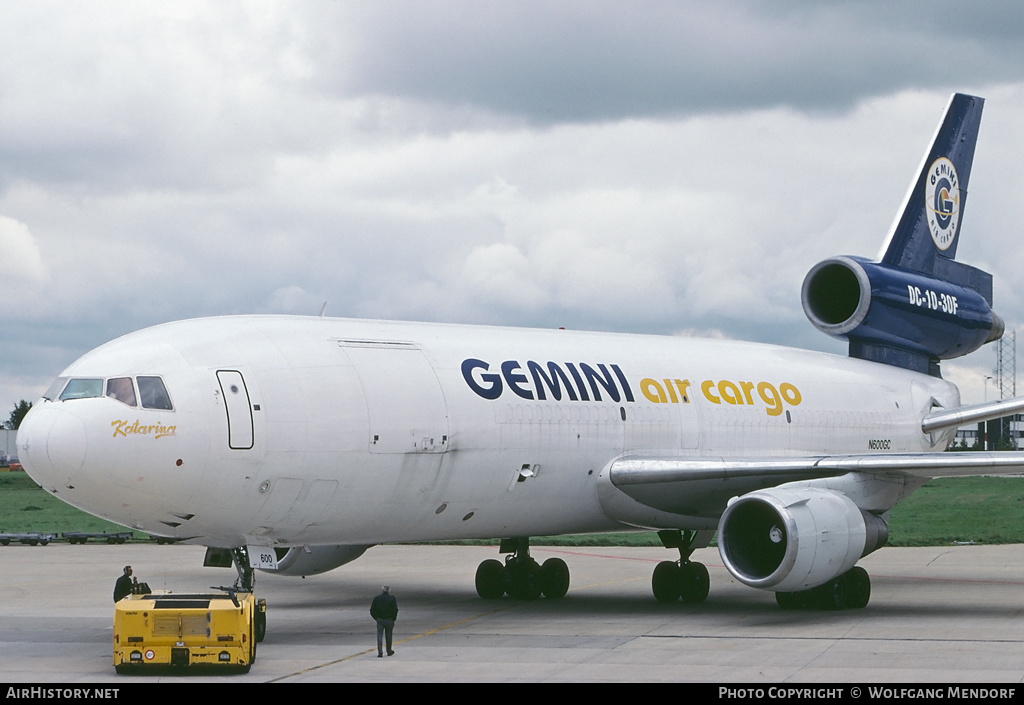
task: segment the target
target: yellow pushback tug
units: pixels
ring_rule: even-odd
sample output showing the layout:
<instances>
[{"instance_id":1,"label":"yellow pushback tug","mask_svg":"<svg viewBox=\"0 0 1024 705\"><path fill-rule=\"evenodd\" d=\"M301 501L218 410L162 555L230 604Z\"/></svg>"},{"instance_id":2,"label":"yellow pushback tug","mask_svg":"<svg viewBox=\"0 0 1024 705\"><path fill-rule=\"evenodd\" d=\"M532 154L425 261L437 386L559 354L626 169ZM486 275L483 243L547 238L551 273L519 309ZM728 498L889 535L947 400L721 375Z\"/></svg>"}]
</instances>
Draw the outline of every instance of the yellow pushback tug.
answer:
<instances>
[{"instance_id":1,"label":"yellow pushback tug","mask_svg":"<svg viewBox=\"0 0 1024 705\"><path fill-rule=\"evenodd\" d=\"M176 594L169 592L129 595L116 603L113 627L113 663L118 674L144 672L150 668L210 666L247 674L255 660L257 643L263 640L266 629L266 603L264 599L257 600L252 593L229 588L218 588L225 592L205 594Z\"/></svg>"}]
</instances>

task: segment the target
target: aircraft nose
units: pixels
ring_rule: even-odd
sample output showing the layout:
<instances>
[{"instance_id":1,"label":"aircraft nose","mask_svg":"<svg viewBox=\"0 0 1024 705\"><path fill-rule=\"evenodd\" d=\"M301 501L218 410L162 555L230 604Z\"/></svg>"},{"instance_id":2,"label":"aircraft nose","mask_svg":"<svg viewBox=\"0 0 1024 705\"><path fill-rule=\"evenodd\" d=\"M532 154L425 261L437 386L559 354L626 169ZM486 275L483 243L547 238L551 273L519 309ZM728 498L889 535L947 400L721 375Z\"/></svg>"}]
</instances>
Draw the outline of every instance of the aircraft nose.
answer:
<instances>
[{"instance_id":1,"label":"aircraft nose","mask_svg":"<svg viewBox=\"0 0 1024 705\"><path fill-rule=\"evenodd\" d=\"M87 440L84 423L79 417L59 406L43 402L31 408L20 425L17 438L17 444L20 450L19 457L27 473L40 485L52 488L67 484L73 474L81 468L85 461Z\"/></svg>"}]
</instances>

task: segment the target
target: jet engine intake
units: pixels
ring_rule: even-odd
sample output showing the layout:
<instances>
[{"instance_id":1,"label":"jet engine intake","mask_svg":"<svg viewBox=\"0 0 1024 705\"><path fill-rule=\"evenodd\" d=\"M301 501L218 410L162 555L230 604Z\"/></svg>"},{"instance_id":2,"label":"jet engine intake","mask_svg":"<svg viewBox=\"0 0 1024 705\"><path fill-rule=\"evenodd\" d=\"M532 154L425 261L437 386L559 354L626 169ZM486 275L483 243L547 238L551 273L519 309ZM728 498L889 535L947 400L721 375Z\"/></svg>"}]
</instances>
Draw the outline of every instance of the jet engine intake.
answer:
<instances>
[{"instance_id":1,"label":"jet engine intake","mask_svg":"<svg viewBox=\"0 0 1024 705\"><path fill-rule=\"evenodd\" d=\"M1004 322L991 308L991 275L953 261L946 266L959 277L960 282L950 281L952 273L941 279L925 274L856 257L841 256L828 259L814 266L806 276L802 288L802 301L805 313L814 326L830 336L850 341L850 356L930 372L929 362L963 356L1000 337L1004 329Z\"/></svg>"},{"instance_id":2,"label":"jet engine intake","mask_svg":"<svg viewBox=\"0 0 1024 705\"><path fill-rule=\"evenodd\" d=\"M792 592L813 588L848 571L860 558L885 544L889 535L886 523L875 515L864 512L847 496L837 492L813 488L773 488L751 492L732 501L721 517L718 529L719 550L726 567L739 581L751 587L786 592Z\"/></svg>"}]
</instances>

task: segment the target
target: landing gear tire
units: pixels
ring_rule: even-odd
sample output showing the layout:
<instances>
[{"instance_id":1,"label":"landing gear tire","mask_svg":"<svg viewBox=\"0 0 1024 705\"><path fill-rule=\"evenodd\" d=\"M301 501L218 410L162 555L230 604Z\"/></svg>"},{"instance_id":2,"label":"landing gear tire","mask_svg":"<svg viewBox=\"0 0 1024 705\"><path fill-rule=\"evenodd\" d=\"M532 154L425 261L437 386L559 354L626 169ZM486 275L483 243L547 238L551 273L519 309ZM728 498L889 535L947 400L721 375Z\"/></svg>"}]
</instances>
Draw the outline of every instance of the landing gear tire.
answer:
<instances>
[{"instance_id":1,"label":"landing gear tire","mask_svg":"<svg viewBox=\"0 0 1024 705\"><path fill-rule=\"evenodd\" d=\"M669 561L662 561L655 568L652 577L652 590L656 599L660 602L674 602L680 598L680 581L679 577L680 569L677 563Z\"/></svg>"},{"instance_id":2,"label":"landing gear tire","mask_svg":"<svg viewBox=\"0 0 1024 705\"><path fill-rule=\"evenodd\" d=\"M856 566L845 574L848 584L848 608L858 609L866 607L870 599L871 589L870 578L866 570L858 566Z\"/></svg>"},{"instance_id":3,"label":"landing gear tire","mask_svg":"<svg viewBox=\"0 0 1024 705\"><path fill-rule=\"evenodd\" d=\"M527 600L537 600L542 594L549 599L558 599L564 597L570 585L569 567L560 558L550 558L544 562L543 566L531 557L528 537L501 539L498 552L506 555L504 563L493 559L483 561L477 568L475 582L478 595L484 599L499 599L505 594L514 599Z\"/></svg>"},{"instance_id":4,"label":"landing gear tire","mask_svg":"<svg viewBox=\"0 0 1024 705\"><path fill-rule=\"evenodd\" d=\"M845 609L848 605L848 583L845 573L813 589L813 595L814 601L820 609L831 611Z\"/></svg>"},{"instance_id":5,"label":"landing gear tire","mask_svg":"<svg viewBox=\"0 0 1024 705\"><path fill-rule=\"evenodd\" d=\"M485 600L499 599L505 594L505 567L499 560L489 559L482 562L478 567L475 578L475 585L479 596Z\"/></svg>"},{"instance_id":6,"label":"landing gear tire","mask_svg":"<svg viewBox=\"0 0 1024 705\"><path fill-rule=\"evenodd\" d=\"M865 608L869 601L871 589L869 575L863 568L856 566L845 573L817 587L807 590L795 592L776 592L775 597L780 608L788 610L795 609L811 609L832 610Z\"/></svg>"},{"instance_id":7,"label":"landing gear tire","mask_svg":"<svg viewBox=\"0 0 1024 705\"><path fill-rule=\"evenodd\" d=\"M803 608L804 604L802 593L798 592L775 592L776 601L779 607L784 610L793 610Z\"/></svg>"},{"instance_id":8,"label":"landing gear tire","mask_svg":"<svg viewBox=\"0 0 1024 705\"><path fill-rule=\"evenodd\" d=\"M702 563L694 562L687 562L680 564L669 561L663 561L656 566L652 578L652 590L657 600L661 602L673 602L681 598L686 603L700 603L705 601L709 593L710 581L707 569Z\"/></svg>"},{"instance_id":9,"label":"landing gear tire","mask_svg":"<svg viewBox=\"0 0 1024 705\"><path fill-rule=\"evenodd\" d=\"M688 562L679 567L679 593L682 600L689 603L700 603L705 601L709 593L710 581L708 570L702 563Z\"/></svg>"},{"instance_id":10,"label":"landing gear tire","mask_svg":"<svg viewBox=\"0 0 1024 705\"><path fill-rule=\"evenodd\" d=\"M542 591L541 584L540 567L534 559L530 558L511 561L505 567L506 586L505 591L514 599L534 600L539 598Z\"/></svg>"},{"instance_id":11,"label":"landing gear tire","mask_svg":"<svg viewBox=\"0 0 1024 705\"><path fill-rule=\"evenodd\" d=\"M559 558L549 558L540 566L540 580L541 590L547 599L558 599L564 597L570 586L570 574L567 564Z\"/></svg>"}]
</instances>

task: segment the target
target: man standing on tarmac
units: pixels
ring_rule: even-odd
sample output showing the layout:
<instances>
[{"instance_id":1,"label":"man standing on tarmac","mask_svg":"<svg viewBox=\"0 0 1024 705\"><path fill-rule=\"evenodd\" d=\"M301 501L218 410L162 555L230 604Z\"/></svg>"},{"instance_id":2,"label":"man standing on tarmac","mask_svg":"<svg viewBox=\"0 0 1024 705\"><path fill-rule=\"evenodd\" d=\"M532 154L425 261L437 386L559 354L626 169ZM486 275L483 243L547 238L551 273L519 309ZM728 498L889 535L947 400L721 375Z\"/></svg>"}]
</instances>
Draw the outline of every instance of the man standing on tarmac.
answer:
<instances>
[{"instance_id":1,"label":"man standing on tarmac","mask_svg":"<svg viewBox=\"0 0 1024 705\"><path fill-rule=\"evenodd\" d=\"M390 585L382 585L382 592L373 599L370 610L370 614L377 624L377 640L378 658L383 657L382 642L386 639L387 655L391 657L394 653L392 646L393 629L398 612L397 598L390 594Z\"/></svg>"}]
</instances>

